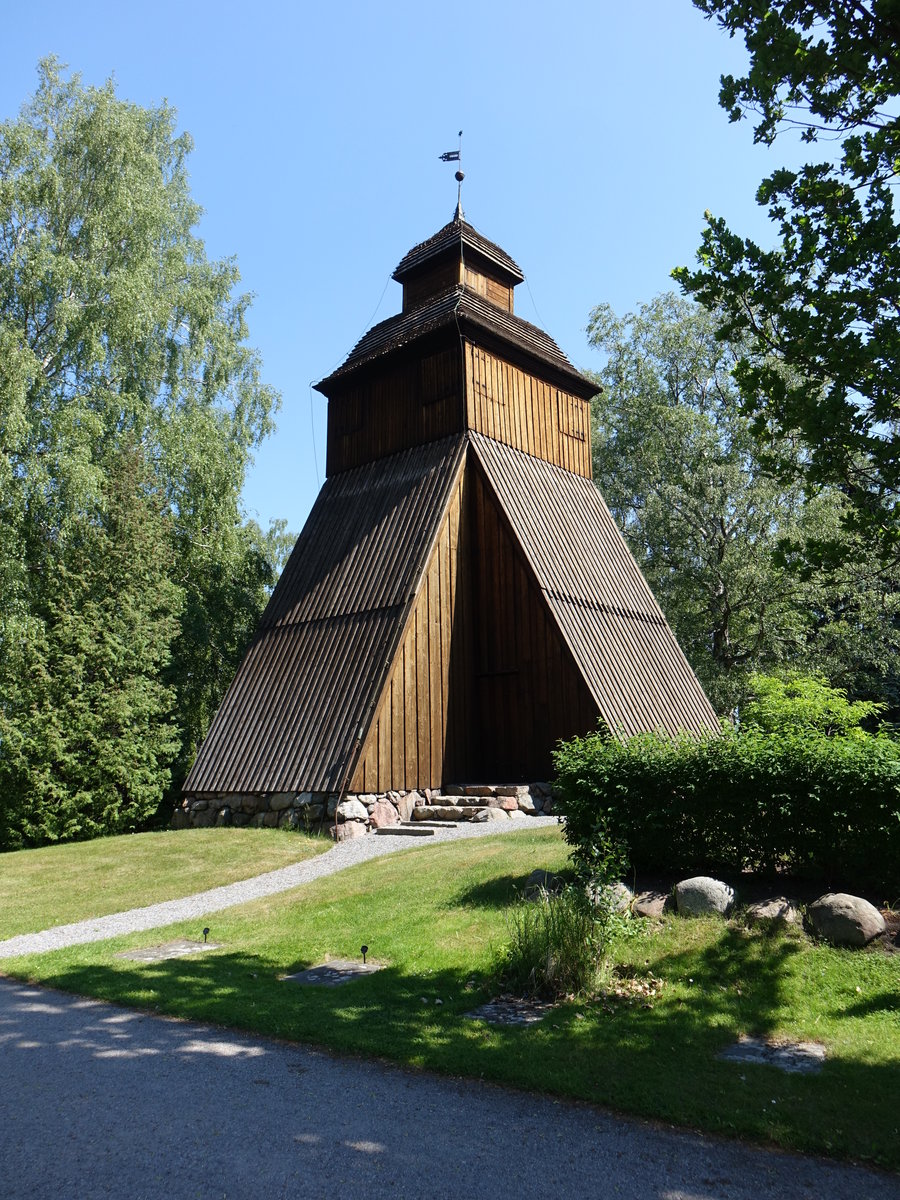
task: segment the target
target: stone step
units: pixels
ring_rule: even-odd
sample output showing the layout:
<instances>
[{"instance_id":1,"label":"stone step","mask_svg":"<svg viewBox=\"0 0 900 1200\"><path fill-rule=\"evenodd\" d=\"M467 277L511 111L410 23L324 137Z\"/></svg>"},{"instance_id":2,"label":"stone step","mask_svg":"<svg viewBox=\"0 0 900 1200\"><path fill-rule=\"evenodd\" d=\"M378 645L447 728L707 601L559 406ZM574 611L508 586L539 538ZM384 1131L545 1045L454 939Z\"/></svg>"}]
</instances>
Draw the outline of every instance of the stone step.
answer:
<instances>
[{"instance_id":1,"label":"stone step","mask_svg":"<svg viewBox=\"0 0 900 1200\"><path fill-rule=\"evenodd\" d=\"M400 825L380 827L375 830L375 834L381 836L396 836L417 837L434 836L434 827L415 827L405 825Z\"/></svg>"},{"instance_id":2,"label":"stone step","mask_svg":"<svg viewBox=\"0 0 900 1200\"><path fill-rule=\"evenodd\" d=\"M452 829L457 828L457 822L453 821L436 819L426 819L417 821L401 821L400 826L412 829L424 827L431 829L438 828L443 828Z\"/></svg>"},{"instance_id":3,"label":"stone step","mask_svg":"<svg viewBox=\"0 0 900 1200\"><path fill-rule=\"evenodd\" d=\"M448 806L444 807L433 805L429 805L413 809L413 818L415 822L436 820L449 821L472 820L484 806Z\"/></svg>"}]
</instances>

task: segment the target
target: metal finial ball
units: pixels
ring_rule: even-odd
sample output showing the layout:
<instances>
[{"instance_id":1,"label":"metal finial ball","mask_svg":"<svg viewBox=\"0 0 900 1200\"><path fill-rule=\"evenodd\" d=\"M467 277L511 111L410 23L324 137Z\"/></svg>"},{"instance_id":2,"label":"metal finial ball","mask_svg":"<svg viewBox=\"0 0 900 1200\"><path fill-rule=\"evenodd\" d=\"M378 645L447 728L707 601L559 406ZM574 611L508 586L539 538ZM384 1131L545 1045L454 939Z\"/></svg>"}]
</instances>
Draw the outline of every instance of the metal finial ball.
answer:
<instances>
[{"instance_id":1,"label":"metal finial ball","mask_svg":"<svg viewBox=\"0 0 900 1200\"><path fill-rule=\"evenodd\" d=\"M455 178L457 182L461 183L465 178L464 174L461 170L457 170L455 174Z\"/></svg>"}]
</instances>

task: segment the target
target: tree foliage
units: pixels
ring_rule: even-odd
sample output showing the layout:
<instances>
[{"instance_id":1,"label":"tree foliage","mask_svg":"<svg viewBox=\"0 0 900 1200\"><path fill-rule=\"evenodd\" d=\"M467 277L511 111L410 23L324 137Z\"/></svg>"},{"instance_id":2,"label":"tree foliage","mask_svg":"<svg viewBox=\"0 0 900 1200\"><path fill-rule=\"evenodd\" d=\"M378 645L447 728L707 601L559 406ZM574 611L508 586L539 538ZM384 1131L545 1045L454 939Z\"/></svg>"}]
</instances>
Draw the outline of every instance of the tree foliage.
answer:
<instances>
[{"instance_id":1,"label":"tree foliage","mask_svg":"<svg viewBox=\"0 0 900 1200\"><path fill-rule=\"evenodd\" d=\"M270 429L277 398L260 380L258 355L246 345L248 297L234 292L240 276L233 261L209 261L195 229L201 213L191 197L185 162L192 146L167 105L146 109L119 99L111 82L94 89L49 60L40 64L38 88L16 119L0 124L0 799L7 844L132 828L160 803L174 763L183 765L202 733L272 580L281 532L264 535L240 511L240 490L251 450Z\"/></svg>"},{"instance_id":2,"label":"tree foliage","mask_svg":"<svg viewBox=\"0 0 900 1200\"><path fill-rule=\"evenodd\" d=\"M742 33L750 58L746 76L721 78L720 103L734 122L755 113L755 141L770 144L786 129L797 129L806 143L820 143L821 155L799 169L777 169L762 182L756 199L767 209L777 232L777 244L769 250L731 231L723 218L708 214L696 271L681 268L675 275L689 293L724 316L723 335L742 341L755 352L742 357L735 372L746 411L755 417L757 431L799 432L810 451L801 468L810 486L833 482L845 489L856 524L879 535L885 548L900 541L900 426L898 412L900 369L900 227L895 199L900 155L900 10L893 0L694 0L694 4L732 36Z\"/></svg>"},{"instance_id":3,"label":"tree foliage","mask_svg":"<svg viewBox=\"0 0 900 1200\"><path fill-rule=\"evenodd\" d=\"M839 490L825 489L807 501L798 482L773 478L742 406L734 374L745 347L721 338L715 317L691 301L667 293L621 319L606 305L594 309L588 329L591 342L608 355L600 380L604 389L594 402L594 478L624 532L687 655L719 711L725 713L741 700L749 671L784 664L813 668L856 694L895 700L895 659L900 646L900 577L858 536L841 525L846 502ZM808 548L829 539L841 542L842 563L819 564ZM779 454L802 464L805 453L796 441L780 441Z\"/></svg>"}]
</instances>

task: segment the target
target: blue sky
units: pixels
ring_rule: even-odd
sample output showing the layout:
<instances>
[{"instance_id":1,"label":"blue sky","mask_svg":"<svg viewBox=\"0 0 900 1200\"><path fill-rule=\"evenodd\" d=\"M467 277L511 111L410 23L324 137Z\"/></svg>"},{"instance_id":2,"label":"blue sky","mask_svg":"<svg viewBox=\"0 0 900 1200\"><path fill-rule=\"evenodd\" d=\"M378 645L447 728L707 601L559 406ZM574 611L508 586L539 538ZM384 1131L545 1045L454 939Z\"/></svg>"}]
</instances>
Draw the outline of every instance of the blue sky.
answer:
<instances>
[{"instance_id":1,"label":"blue sky","mask_svg":"<svg viewBox=\"0 0 900 1200\"><path fill-rule=\"evenodd\" d=\"M547 329L579 368L600 366L583 333L592 306L604 301L623 313L670 286L669 270L694 259L706 209L728 218L734 229L766 239L766 219L753 200L759 180L786 155L754 146L749 122L731 126L717 103L719 74L743 67L743 48L701 17L688 0L512 2L462 0L441 6L397 0L310 5L158 2L151 5L51 1L7 7L0 63L0 117L12 117L35 85L37 59L52 52L92 84L115 74L120 95L147 106L167 98L196 143L189 165L194 195L206 211L200 230L211 257L235 256L254 299L249 338L262 354L265 379L283 394L277 431L259 451L244 491L246 508L263 523L282 517L298 532L322 482L327 402L308 385L336 367L367 327L399 310L400 290L388 277L403 254L450 219L456 198L453 168L438 161L463 128L464 206L468 219L520 263L528 282L517 289L517 313Z\"/></svg>"}]
</instances>

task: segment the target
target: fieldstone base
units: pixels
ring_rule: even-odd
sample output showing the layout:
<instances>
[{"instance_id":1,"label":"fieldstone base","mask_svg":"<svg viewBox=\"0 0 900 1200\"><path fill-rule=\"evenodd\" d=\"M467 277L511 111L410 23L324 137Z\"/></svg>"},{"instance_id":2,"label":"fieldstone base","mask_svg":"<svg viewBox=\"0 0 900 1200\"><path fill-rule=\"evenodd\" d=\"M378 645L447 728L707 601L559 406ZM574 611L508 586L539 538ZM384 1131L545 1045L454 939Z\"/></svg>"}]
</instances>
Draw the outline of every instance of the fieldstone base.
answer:
<instances>
[{"instance_id":1,"label":"fieldstone base","mask_svg":"<svg viewBox=\"0 0 900 1200\"><path fill-rule=\"evenodd\" d=\"M540 782L527 785L456 785L445 788L339 795L328 793L275 793L254 795L224 794L186 797L174 812L173 825L176 829L220 826L286 828L315 831L328 827L337 841L374 832L414 820L490 820L503 821L535 815L551 815L554 810L552 786L548 783Z\"/></svg>"}]
</instances>

